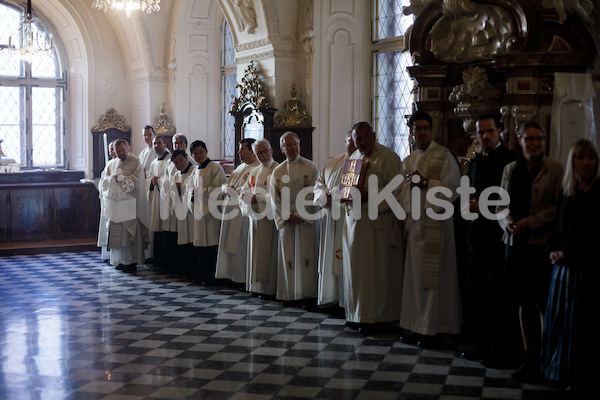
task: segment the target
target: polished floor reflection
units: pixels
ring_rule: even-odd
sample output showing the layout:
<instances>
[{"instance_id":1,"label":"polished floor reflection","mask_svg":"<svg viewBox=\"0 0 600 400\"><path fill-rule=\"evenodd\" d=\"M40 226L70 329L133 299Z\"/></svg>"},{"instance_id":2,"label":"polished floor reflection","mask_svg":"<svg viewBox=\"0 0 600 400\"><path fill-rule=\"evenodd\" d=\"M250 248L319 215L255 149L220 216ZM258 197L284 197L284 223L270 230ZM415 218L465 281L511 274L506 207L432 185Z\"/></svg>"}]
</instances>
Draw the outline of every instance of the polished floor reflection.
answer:
<instances>
[{"instance_id":1,"label":"polished floor reflection","mask_svg":"<svg viewBox=\"0 0 600 400\"><path fill-rule=\"evenodd\" d=\"M560 398L559 393L550 385L525 385L509 380L510 371L485 369L479 364L455 356L459 350L433 351L399 343L395 334L369 338L345 327L343 320L324 313L282 307L281 301L266 302L239 291L222 287L205 288L173 276L165 275L142 265L136 275L117 271L102 261L98 252L0 257L0 400L42 399L117 399L130 400L153 399L369 399L499 399Z\"/></svg>"}]
</instances>

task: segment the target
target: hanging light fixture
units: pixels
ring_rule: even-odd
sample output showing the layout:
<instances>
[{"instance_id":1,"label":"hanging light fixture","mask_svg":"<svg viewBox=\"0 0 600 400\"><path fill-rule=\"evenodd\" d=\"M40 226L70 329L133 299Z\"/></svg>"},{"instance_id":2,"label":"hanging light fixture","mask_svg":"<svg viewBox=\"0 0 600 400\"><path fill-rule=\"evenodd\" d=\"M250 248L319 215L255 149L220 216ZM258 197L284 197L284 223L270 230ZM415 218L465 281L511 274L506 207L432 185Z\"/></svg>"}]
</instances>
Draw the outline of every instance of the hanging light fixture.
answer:
<instances>
[{"instance_id":1,"label":"hanging light fixture","mask_svg":"<svg viewBox=\"0 0 600 400\"><path fill-rule=\"evenodd\" d=\"M18 43L13 43L12 35L9 38L9 43L5 50L15 57L29 63L35 60L53 57L54 53L52 35L47 34L39 25L36 18L32 14L31 0L27 0L27 7L24 12L19 31L19 38Z\"/></svg>"},{"instance_id":2,"label":"hanging light fixture","mask_svg":"<svg viewBox=\"0 0 600 400\"><path fill-rule=\"evenodd\" d=\"M128 18L133 11L141 10L148 13L157 12L160 10L160 5L159 7L160 0L94 0L92 7L106 12L108 9L119 10L124 10Z\"/></svg>"}]
</instances>

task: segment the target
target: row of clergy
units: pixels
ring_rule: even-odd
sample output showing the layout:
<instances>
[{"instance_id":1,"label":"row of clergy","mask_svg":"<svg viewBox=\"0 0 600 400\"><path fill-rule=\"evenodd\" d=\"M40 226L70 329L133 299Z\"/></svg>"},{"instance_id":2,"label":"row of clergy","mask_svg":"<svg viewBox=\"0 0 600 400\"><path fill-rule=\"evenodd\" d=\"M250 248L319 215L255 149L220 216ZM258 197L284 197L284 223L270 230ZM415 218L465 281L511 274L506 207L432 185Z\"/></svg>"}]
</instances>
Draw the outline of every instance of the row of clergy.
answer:
<instances>
[{"instance_id":1,"label":"row of clergy","mask_svg":"<svg viewBox=\"0 0 600 400\"><path fill-rule=\"evenodd\" d=\"M181 133L173 137L173 152L168 151L164 137L155 136L151 126L146 126L143 134L148 147L137 157L130 153L126 140L114 141L115 158L107 163L99 184L102 207L98 245L103 248L104 257L118 269L132 271L149 257L153 257L156 266L195 275L208 285L212 279L226 279L241 284L251 293L291 303L316 301L319 305L335 305L344 309L347 322L354 327L399 320L402 327L424 335L460 332L461 320L452 221L432 221L435 225L424 234L429 219L399 221L385 201L379 204L377 218L368 217L368 182L364 179L361 219L354 218L353 203L332 202L332 192L339 187L347 160L362 160L362 176L377 175L380 192L396 175L424 171L430 182L449 186L454 194L460 179L459 167L446 148L430 141L425 151L416 151L402 163L397 153L377 142L370 123L357 123L344 137L346 152L334 158L320 171L316 164L300 155L300 140L293 131L282 135L279 146L286 159L281 164L272 159L273 150L268 140L243 139L239 144L240 164L227 179L221 164L210 160L204 141L194 141L189 147L191 158L187 153L187 138ZM297 194L303 190L315 213L320 207L322 216L319 220L303 219L295 206ZM410 210L411 189L428 183L424 180L420 183L407 183L394 190L393 195L406 210ZM222 219L209 207L217 191ZM421 204L427 206L424 189Z\"/></svg>"}]
</instances>

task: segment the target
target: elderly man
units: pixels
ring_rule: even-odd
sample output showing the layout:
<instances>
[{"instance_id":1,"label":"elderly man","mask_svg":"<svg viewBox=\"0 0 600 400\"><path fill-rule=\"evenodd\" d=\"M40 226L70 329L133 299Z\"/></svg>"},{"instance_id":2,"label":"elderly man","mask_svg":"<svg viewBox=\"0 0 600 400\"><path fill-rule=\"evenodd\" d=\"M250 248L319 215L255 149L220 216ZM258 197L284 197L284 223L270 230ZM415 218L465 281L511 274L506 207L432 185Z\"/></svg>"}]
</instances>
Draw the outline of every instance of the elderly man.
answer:
<instances>
[{"instance_id":1,"label":"elderly man","mask_svg":"<svg viewBox=\"0 0 600 400\"><path fill-rule=\"evenodd\" d=\"M252 148L261 164L251 170L239 196L240 206L243 215L250 217L250 224L248 234L248 246L246 288L250 293L264 299L271 299L275 297L276 291L276 281L278 254L278 232L274 224L270 197L268 193L269 179L275 167L280 164L272 159L273 151L268 140L261 139L253 143Z\"/></svg>"},{"instance_id":2,"label":"elderly man","mask_svg":"<svg viewBox=\"0 0 600 400\"><path fill-rule=\"evenodd\" d=\"M402 238L401 222L391 209L393 205L386 200L376 204L370 204L369 198L370 190L379 193L400 173L401 161L397 154L390 149L376 142L376 136L370 124L366 122L358 122L353 129L353 139L357 150L350 156L350 160L362 160L361 176L362 186L357 188L360 192L359 199L353 197L352 201L347 203L351 211L345 215L346 226L343 241L343 268L346 316L347 325L366 335L386 329L390 322L399 320L404 254L404 244ZM399 190L392 191L394 199L399 199ZM371 207L377 212L374 216L368 214ZM377 176L375 182L368 178Z\"/></svg>"},{"instance_id":3,"label":"elderly man","mask_svg":"<svg viewBox=\"0 0 600 400\"><path fill-rule=\"evenodd\" d=\"M148 199L151 204L150 229L151 234L154 238L155 247L154 250L154 265L159 268L166 268L173 252L176 241L176 228L175 219L170 216L166 193L163 187L168 178L166 174L166 167L171 157L169 150L167 149L164 137L160 136L156 136L153 140L153 145L154 151L157 157L151 164L147 172L147 179L146 191Z\"/></svg>"},{"instance_id":4,"label":"elderly man","mask_svg":"<svg viewBox=\"0 0 600 400\"><path fill-rule=\"evenodd\" d=\"M221 225L218 255L217 257L216 278L232 280L234 287L245 288L246 278L246 263L248 231L248 219L241 214L238 201L238 196L248 177L250 170L260 165L251 147L255 139L248 138L240 140L238 154L242 162L233 172L222 188L225 197ZM238 213L234 218L228 217L228 213Z\"/></svg>"},{"instance_id":5,"label":"elderly man","mask_svg":"<svg viewBox=\"0 0 600 400\"><path fill-rule=\"evenodd\" d=\"M277 275L277 298L284 301L284 305L295 306L304 301L306 308L314 306L317 293L315 260L317 260L318 242L318 234L315 230L316 226L308 214L308 209L302 209L298 207L298 201L305 201L305 198L300 199L298 195L301 191L305 193L313 188L319 172L316 164L300 155L300 142L298 136L292 132L285 132L280 139L281 150L287 159L275 168L271 176L269 185L276 226L279 231L280 250ZM307 198L312 199L312 193Z\"/></svg>"},{"instance_id":6,"label":"elderly man","mask_svg":"<svg viewBox=\"0 0 600 400\"><path fill-rule=\"evenodd\" d=\"M339 155L329 162L321 172L315 186L314 204L319 205L325 211L321 223L319 258L318 267L318 305L324 305L344 308L342 245L342 237L345 221L339 202L332 203L332 193L339 187L345 162L356 150L352 136L352 129L346 133L345 142L346 152ZM337 207L337 213L333 212L332 207Z\"/></svg>"},{"instance_id":7,"label":"elderly man","mask_svg":"<svg viewBox=\"0 0 600 400\"><path fill-rule=\"evenodd\" d=\"M172 138L172 144L173 150L182 150L187 152L188 145L188 141L187 136L183 133L176 133ZM171 177L176 173L176 169L173 163L169 161L166 167L166 172L167 176ZM185 155L188 159L193 165L197 165L197 164L193 157L189 155Z\"/></svg>"},{"instance_id":8,"label":"elderly man","mask_svg":"<svg viewBox=\"0 0 600 400\"><path fill-rule=\"evenodd\" d=\"M429 190L443 188L449 189L452 194L448 199L439 192L435 197L451 204L458 196L457 189L460 183L461 172L456 158L450 150L432 140L432 117L424 111L416 111L411 117L408 123L417 148L403 161L403 173L406 178L402 185L402 206L408 215L405 224L407 235L407 249L402 297L402 309L400 315L400 326L410 332L403 337L403 341L412 342L418 341L422 347L444 346L443 337L437 334L443 333L456 334L461 332L462 315L459 290L453 219L439 217L443 209L438 202L432 203L426 195ZM433 219L425 210L430 209L439 216ZM419 199L419 204L412 204L415 199ZM414 213L418 209L419 217Z\"/></svg>"},{"instance_id":9,"label":"elderly man","mask_svg":"<svg viewBox=\"0 0 600 400\"><path fill-rule=\"evenodd\" d=\"M106 210L106 216L110 223L109 227L108 246L110 250L110 263L118 269L122 269L128 272L135 272L138 263L143 263L145 259L144 254L148 241L148 219L146 201L144 194L145 181L143 177L143 172L138 158L130 152L129 148L124 140L118 138L115 142L115 148L118 158L116 162L110 163L107 172L107 178L103 183L103 188L106 192L107 205Z\"/></svg>"}]
</instances>

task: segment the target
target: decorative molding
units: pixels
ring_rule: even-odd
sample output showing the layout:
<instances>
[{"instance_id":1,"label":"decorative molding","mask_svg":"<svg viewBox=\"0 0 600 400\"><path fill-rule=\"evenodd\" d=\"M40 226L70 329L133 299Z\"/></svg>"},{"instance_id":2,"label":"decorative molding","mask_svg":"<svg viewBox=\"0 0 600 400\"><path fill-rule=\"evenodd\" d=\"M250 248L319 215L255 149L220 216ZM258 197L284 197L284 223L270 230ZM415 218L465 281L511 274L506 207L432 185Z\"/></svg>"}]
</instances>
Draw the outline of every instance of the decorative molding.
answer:
<instances>
[{"instance_id":1,"label":"decorative molding","mask_svg":"<svg viewBox=\"0 0 600 400\"><path fill-rule=\"evenodd\" d=\"M172 124L170 118L166 115L165 110L166 112L166 107L165 103L162 103L159 115L157 119L157 123L155 125L155 132L157 135L170 136L175 135L176 131L175 127Z\"/></svg>"},{"instance_id":2,"label":"decorative molding","mask_svg":"<svg viewBox=\"0 0 600 400\"><path fill-rule=\"evenodd\" d=\"M515 122L515 134L518 134L519 128L522 124L530 120L532 120L538 115L539 107L532 105L514 105L511 109L511 115Z\"/></svg>"},{"instance_id":3,"label":"decorative molding","mask_svg":"<svg viewBox=\"0 0 600 400\"><path fill-rule=\"evenodd\" d=\"M499 105L498 101L501 93L500 89L489 83L485 68L476 66L471 66L462 72L463 84L455 86L449 96L449 101L458 105L454 108L454 113L463 119L463 129L474 137L475 128L473 118L476 115L488 112L497 112Z\"/></svg>"},{"instance_id":4,"label":"decorative molding","mask_svg":"<svg viewBox=\"0 0 600 400\"><path fill-rule=\"evenodd\" d=\"M230 113L236 112L242 110L245 104L252 104L257 108L264 108L268 107L268 102L266 99L262 83L259 78L257 69L254 62L251 62L249 66L246 68L244 76L241 81L242 83L236 85L236 89L239 89L240 96L234 98L230 108Z\"/></svg>"},{"instance_id":5,"label":"decorative molding","mask_svg":"<svg viewBox=\"0 0 600 400\"><path fill-rule=\"evenodd\" d=\"M437 59L451 63L465 63L480 60L487 60L492 59L494 55L505 53L510 51L517 41L510 13L502 7L495 5L476 4L470 0L445 0L442 5L442 17L433 26L430 31L431 41L431 51Z\"/></svg>"},{"instance_id":6,"label":"decorative molding","mask_svg":"<svg viewBox=\"0 0 600 400\"><path fill-rule=\"evenodd\" d=\"M251 42L245 43L240 44L236 46L235 47L236 52L240 52L252 50L270 45L271 45L271 43L269 39L264 38L259 40Z\"/></svg>"},{"instance_id":7,"label":"decorative molding","mask_svg":"<svg viewBox=\"0 0 600 400\"><path fill-rule=\"evenodd\" d=\"M92 132L102 132L108 129L114 128L124 132L131 132L131 127L128 125L126 125L126 121L124 117L118 114L114 108L109 108L106 114L102 115L98 120L98 124L92 128Z\"/></svg>"},{"instance_id":8,"label":"decorative molding","mask_svg":"<svg viewBox=\"0 0 600 400\"><path fill-rule=\"evenodd\" d=\"M277 127L306 126L308 127L312 126L312 117L307 112L304 104L296 98L297 92L295 83L293 83L290 92L290 99L284 102L283 108L279 115L274 119L274 126Z\"/></svg>"}]
</instances>

